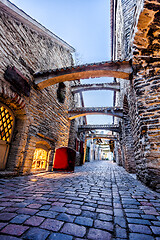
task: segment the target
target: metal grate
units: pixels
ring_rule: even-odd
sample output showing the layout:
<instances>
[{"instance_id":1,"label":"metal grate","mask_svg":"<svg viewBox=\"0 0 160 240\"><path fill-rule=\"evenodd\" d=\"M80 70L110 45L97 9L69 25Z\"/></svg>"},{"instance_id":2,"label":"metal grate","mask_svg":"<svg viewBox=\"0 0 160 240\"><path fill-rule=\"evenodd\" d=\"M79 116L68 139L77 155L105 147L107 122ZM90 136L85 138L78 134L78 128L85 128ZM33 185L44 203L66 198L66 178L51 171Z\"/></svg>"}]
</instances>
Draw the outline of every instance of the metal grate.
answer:
<instances>
[{"instance_id":1,"label":"metal grate","mask_svg":"<svg viewBox=\"0 0 160 240\"><path fill-rule=\"evenodd\" d=\"M13 118L8 109L4 106L0 105L0 140L3 140L9 142L10 140L11 135L13 126Z\"/></svg>"}]
</instances>

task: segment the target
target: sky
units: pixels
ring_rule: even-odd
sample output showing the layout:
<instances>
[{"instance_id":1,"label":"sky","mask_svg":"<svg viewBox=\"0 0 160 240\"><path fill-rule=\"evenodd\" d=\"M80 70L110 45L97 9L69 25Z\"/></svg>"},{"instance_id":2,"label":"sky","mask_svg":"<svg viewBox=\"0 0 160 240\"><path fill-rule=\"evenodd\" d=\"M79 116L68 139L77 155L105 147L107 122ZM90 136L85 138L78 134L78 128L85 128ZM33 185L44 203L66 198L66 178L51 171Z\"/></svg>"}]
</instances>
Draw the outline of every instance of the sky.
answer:
<instances>
[{"instance_id":1,"label":"sky","mask_svg":"<svg viewBox=\"0 0 160 240\"><path fill-rule=\"evenodd\" d=\"M89 63L105 61L109 61L111 59L110 52L111 54L110 42L111 44L110 31L110 0L38 0L11 0L11 2L24 11L29 15L72 46L76 49L77 54L79 63ZM89 91L83 92L85 107L108 107L113 106L113 91ZM91 115L87 116L87 120L88 124L107 124L112 123L112 117L105 115ZM113 82L113 78L99 78L95 79L80 80L83 83L90 83Z\"/></svg>"}]
</instances>

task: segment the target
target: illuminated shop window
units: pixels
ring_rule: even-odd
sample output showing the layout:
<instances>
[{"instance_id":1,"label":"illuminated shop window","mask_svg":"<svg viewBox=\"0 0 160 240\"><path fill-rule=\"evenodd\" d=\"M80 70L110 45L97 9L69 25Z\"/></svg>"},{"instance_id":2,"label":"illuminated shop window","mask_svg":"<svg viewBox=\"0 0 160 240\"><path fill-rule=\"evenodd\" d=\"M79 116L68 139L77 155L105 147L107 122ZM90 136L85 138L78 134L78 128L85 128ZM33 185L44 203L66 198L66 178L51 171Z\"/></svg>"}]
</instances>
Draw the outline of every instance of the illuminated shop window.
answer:
<instances>
[{"instance_id":1,"label":"illuminated shop window","mask_svg":"<svg viewBox=\"0 0 160 240\"><path fill-rule=\"evenodd\" d=\"M48 154L48 149L45 149L45 145L43 149L43 147L37 147L34 153L33 161L32 166L32 168L37 169L45 169L47 164Z\"/></svg>"},{"instance_id":2,"label":"illuminated shop window","mask_svg":"<svg viewBox=\"0 0 160 240\"><path fill-rule=\"evenodd\" d=\"M13 128L14 121L12 116L8 109L4 106L0 104L0 140L6 141L9 142L11 138L11 135Z\"/></svg>"}]
</instances>

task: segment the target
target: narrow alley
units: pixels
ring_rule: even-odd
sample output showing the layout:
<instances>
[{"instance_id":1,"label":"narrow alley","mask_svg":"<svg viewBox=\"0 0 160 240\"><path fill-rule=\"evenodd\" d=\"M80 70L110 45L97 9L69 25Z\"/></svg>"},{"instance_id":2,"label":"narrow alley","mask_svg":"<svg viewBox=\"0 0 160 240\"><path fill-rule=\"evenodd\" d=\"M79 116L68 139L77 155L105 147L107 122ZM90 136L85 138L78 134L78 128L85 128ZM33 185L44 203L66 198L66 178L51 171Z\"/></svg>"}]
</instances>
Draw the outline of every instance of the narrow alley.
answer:
<instances>
[{"instance_id":1,"label":"narrow alley","mask_svg":"<svg viewBox=\"0 0 160 240\"><path fill-rule=\"evenodd\" d=\"M92 163L86 163L82 166L75 167L75 173L60 173L48 172L41 174L0 179L0 240L7 240L29 239L33 240L68 240L88 239L103 240L116 239L147 240L160 240L160 195L150 190L136 179L134 175L127 173L124 169L109 161L96 161Z\"/></svg>"}]
</instances>

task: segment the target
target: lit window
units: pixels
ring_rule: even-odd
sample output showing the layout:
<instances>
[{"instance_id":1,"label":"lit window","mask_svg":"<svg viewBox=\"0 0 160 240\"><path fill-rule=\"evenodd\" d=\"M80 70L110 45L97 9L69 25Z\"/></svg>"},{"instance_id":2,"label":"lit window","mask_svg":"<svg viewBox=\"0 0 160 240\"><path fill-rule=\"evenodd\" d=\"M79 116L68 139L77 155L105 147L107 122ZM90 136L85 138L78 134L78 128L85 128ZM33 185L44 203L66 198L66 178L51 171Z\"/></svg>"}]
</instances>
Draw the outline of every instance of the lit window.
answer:
<instances>
[{"instance_id":1,"label":"lit window","mask_svg":"<svg viewBox=\"0 0 160 240\"><path fill-rule=\"evenodd\" d=\"M48 151L42 148L36 148L36 150L35 150L33 159L32 168L37 169L44 169L46 168L48 153Z\"/></svg>"},{"instance_id":2,"label":"lit window","mask_svg":"<svg viewBox=\"0 0 160 240\"><path fill-rule=\"evenodd\" d=\"M8 109L4 106L0 105L0 140L3 140L9 142L10 140L13 127L13 118Z\"/></svg>"}]
</instances>

